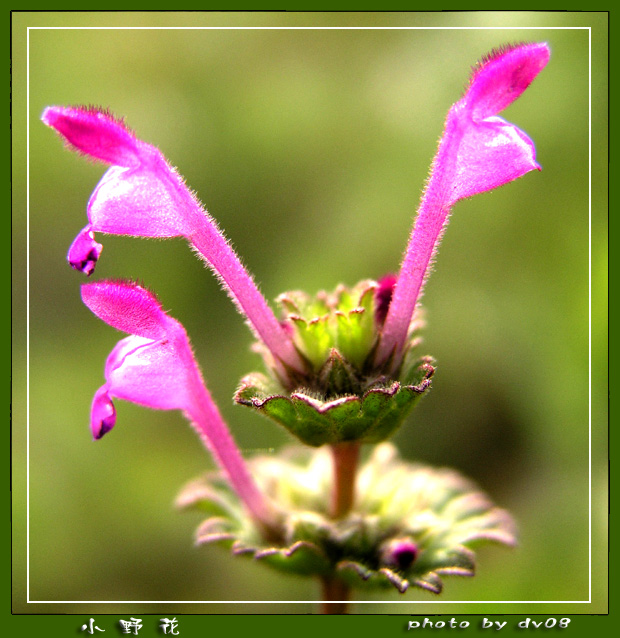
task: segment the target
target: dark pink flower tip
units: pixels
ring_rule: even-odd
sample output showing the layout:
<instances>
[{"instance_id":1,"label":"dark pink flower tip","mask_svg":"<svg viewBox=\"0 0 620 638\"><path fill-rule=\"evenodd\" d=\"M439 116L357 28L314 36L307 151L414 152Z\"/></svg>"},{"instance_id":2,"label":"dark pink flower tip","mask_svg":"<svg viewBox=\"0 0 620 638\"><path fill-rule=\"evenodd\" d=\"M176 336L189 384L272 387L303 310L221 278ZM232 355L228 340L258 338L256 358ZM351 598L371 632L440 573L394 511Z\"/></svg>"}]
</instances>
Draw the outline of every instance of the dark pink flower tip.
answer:
<instances>
[{"instance_id":1,"label":"dark pink flower tip","mask_svg":"<svg viewBox=\"0 0 620 638\"><path fill-rule=\"evenodd\" d=\"M92 158L106 163L126 167L136 166L140 163L141 147L139 142L123 123L115 118L107 111L91 107L63 107L53 106L45 109L41 118L44 123L57 131L71 148Z\"/></svg>"},{"instance_id":2,"label":"dark pink flower tip","mask_svg":"<svg viewBox=\"0 0 620 638\"><path fill-rule=\"evenodd\" d=\"M532 43L503 47L493 51L482 59L473 72L464 100L474 120L486 118L499 113L520 96L531 83L548 62L550 57L550 49L546 43Z\"/></svg>"},{"instance_id":3,"label":"dark pink flower tip","mask_svg":"<svg viewBox=\"0 0 620 638\"><path fill-rule=\"evenodd\" d=\"M397 280L397 276L393 274L387 274L378 281L378 287L375 293L375 302L376 306L375 313L375 320L377 324L382 325L386 317L392 297L393 290Z\"/></svg>"},{"instance_id":4,"label":"dark pink flower tip","mask_svg":"<svg viewBox=\"0 0 620 638\"><path fill-rule=\"evenodd\" d=\"M81 293L83 302L94 314L110 326L127 333L156 340L164 338L176 322L165 314L157 298L149 291L136 283L125 281L102 281L81 285Z\"/></svg>"},{"instance_id":5,"label":"dark pink flower tip","mask_svg":"<svg viewBox=\"0 0 620 638\"><path fill-rule=\"evenodd\" d=\"M76 237L69 250L67 255L67 259L71 267L89 276L94 272L96 264L102 252L103 246L94 240L94 234L89 225L82 230Z\"/></svg>"},{"instance_id":6,"label":"dark pink flower tip","mask_svg":"<svg viewBox=\"0 0 620 638\"><path fill-rule=\"evenodd\" d=\"M107 384L98 389L93 398L91 409L91 431L94 439L97 440L101 438L114 427L116 420L116 411L113 403L108 393Z\"/></svg>"},{"instance_id":7,"label":"dark pink flower tip","mask_svg":"<svg viewBox=\"0 0 620 638\"><path fill-rule=\"evenodd\" d=\"M411 567L417 557L419 551L416 543L409 537L393 539L387 543L382 547L381 558L382 564L399 570L405 570Z\"/></svg>"}]
</instances>

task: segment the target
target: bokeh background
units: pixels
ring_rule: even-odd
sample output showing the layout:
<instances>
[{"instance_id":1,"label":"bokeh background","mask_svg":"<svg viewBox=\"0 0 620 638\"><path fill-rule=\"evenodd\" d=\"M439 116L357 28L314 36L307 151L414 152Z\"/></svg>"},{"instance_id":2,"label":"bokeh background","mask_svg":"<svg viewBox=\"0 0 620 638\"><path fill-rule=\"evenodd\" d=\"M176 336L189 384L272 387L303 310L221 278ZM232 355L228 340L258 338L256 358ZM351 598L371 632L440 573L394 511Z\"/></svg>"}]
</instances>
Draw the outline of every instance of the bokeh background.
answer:
<instances>
[{"instance_id":1,"label":"bokeh background","mask_svg":"<svg viewBox=\"0 0 620 638\"><path fill-rule=\"evenodd\" d=\"M270 300L284 290L331 288L396 271L448 107L460 96L471 66L484 53L505 42L543 40L551 44L552 61L525 94L503 114L533 137L543 171L457 205L424 297L428 320L424 349L439 361L433 390L394 439L405 457L456 468L473 478L519 521L521 541L517 549L482 547L475 579L447 578L442 603L426 592L355 594L361 603L354 608L363 613L603 612L606 604L606 313L607 27L605 14L475 12L444 14L18 14L14 16L14 320L13 435L15 610L30 612L144 612L173 609L178 613L308 613L316 610L317 584L277 573L214 547L195 549L192 535L201 517L177 512L172 505L180 487L213 464L180 414L119 403L117 428L101 442L92 443L87 424L92 393L102 383L103 363L120 335L91 315L78 298L82 276L66 266L64 253L85 221L85 202L105 169L64 150L56 136L38 121L45 105L95 103L123 116L141 138L158 146L186 179L227 234ZM285 446L288 435L230 400L240 377L260 366L247 327L213 277L182 240L159 241L100 236L105 248L95 278L123 277L143 280L187 329L208 384L246 455ZM143 27L335 26L440 27L433 29L135 29ZM588 189L588 72L592 67L592 236L589 242ZM589 267L592 275L592 364L589 369ZM593 402L589 435L589 374ZM252 601L308 601L253 605ZM192 601L245 601L237 605ZM528 605L502 601L538 601Z\"/></svg>"}]
</instances>

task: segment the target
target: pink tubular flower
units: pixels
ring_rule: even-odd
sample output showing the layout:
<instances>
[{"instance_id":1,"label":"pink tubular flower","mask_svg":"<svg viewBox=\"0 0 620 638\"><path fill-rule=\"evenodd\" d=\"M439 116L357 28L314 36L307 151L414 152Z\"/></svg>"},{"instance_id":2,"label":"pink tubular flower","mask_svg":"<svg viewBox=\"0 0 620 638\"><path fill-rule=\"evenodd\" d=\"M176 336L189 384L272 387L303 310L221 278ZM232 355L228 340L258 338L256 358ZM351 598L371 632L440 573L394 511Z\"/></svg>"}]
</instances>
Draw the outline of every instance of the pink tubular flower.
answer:
<instances>
[{"instance_id":1,"label":"pink tubular flower","mask_svg":"<svg viewBox=\"0 0 620 638\"><path fill-rule=\"evenodd\" d=\"M103 281L82 285L82 298L86 306L98 317L110 325L130 335L119 342L108 357L105 368L106 383L95 392L91 412L91 430L95 439L99 439L114 427L116 414L112 398L118 398L156 409L168 410L177 409L183 412L215 459L257 523L264 529L272 529L277 526L277 519L272 506L257 488L229 431L206 387L192 353L188 338L182 325L164 312L154 295L139 285L120 281Z\"/></svg>"},{"instance_id":2,"label":"pink tubular flower","mask_svg":"<svg viewBox=\"0 0 620 638\"><path fill-rule=\"evenodd\" d=\"M524 132L496 115L521 95L548 62L550 53L546 43L534 43L505 48L493 52L480 63L473 73L466 94L449 110L444 131L419 208L408 246L393 292L375 361L380 364L393 356L396 365L400 359L411 320L438 243L445 227L451 208L458 200L493 189L517 178L534 169L541 170L536 161L534 144Z\"/></svg>"},{"instance_id":3,"label":"pink tubular flower","mask_svg":"<svg viewBox=\"0 0 620 638\"><path fill-rule=\"evenodd\" d=\"M78 235L69 250L68 259L73 268L91 275L103 247L93 239L95 232L142 237L185 237L216 273L257 336L271 352L283 378L287 378L286 368L302 371L303 364L290 338L279 323L252 279L214 221L204 209L176 171L171 167L158 149L136 138L121 121L115 119L108 113L97 109L80 107L47 107L42 116L43 122L57 131L71 148L92 158L111 165L91 196L87 209L89 223Z\"/></svg>"}]
</instances>

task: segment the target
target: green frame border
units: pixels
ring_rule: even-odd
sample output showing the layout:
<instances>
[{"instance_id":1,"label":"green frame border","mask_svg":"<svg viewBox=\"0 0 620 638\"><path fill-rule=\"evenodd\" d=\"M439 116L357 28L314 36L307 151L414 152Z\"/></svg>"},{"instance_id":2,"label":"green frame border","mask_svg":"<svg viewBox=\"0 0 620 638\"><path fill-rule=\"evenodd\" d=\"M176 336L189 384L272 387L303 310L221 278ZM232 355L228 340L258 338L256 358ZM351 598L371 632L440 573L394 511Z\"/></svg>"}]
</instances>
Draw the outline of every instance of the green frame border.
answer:
<instances>
[{"instance_id":1,"label":"green frame border","mask_svg":"<svg viewBox=\"0 0 620 638\"><path fill-rule=\"evenodd\" d=\"M237 615L231 605L231 614L199 615L177 615L180 633L185 636L197 632L227 630L244 631L249 633L280 632L291 630L303 635L320 630L328 633L345 630L359 632L364 635L371 635L377 632L407 632L408 621L415 617L405 612L416 608L403 605L403 613L398 615L357 615L324 620L294 615L261 615L260 605L253 605L255 615ZM67 635L67 632L81 634L80 627L92 615L107 631L118 631L118 618L133 616L142 618L144 626L139 635L164 635L158 628L159 618L175 616L170 611L153 614L142 614L130 611L112 614L96 614L86 610L83 615L67 615L60 613L40 613L40 606L31 614L10 614L6 628L15 635L38 632L44 635ZM602 632L609 628L613 613L613 605L607 608L612 610L603 616L600 612L607 604L598 600L599 615L587 614L588 605L583 605L584 612L577 614L562 614L512 613L503 615L492 611L475 615L441 614L416 617L422 620L426 617L435 622L441 618L445 621L453 617L460 622L466 620L471 624L466 631L483 631L480 627L483 618L508 623L502 631L518 631L517 624L528 617L538 622L551 618L570 618L569 630L575 631ZM15 19L31 12L17 9L10 16L12 70L12 107L10 114L13 134L11 138L14 145L20 142L18 130L24 126L23 72L25 63L22 36L14 31ZM19 493L25 483L25 470L12 465L12 495L10 506L16 514L10 521L9 531L12 544L12 554L9 565L10 572L24 568L25 557L20 536L18 513L15 508ZM23 294L20 267L22 263L20 256L12 255L13 297ZM10 165L13 193L11 200L12 205L22 184L23 167ZM14 217L11 233L25 232L22 221ZM23 317L13 316L12 329L17 332L23 327ZM24 593L12 588L9 594L12 603ZM17 417L20 413L20 406L13 406L13 423L17 426ZM593 291L593 298L603 301L606 291ZM14 434L10 442L16 446L21 443L19 435ZM613 62L613 50L609 44L610 62ZM24 363L13 360L14 369ZM593 574L593 578L606 577L600 574ZM537 605L531 605L531 611L536 612ZM608 38L609 32L599 36ZM408 11L394 7L395 11ZM321 7L310 11L322 11ZM16 374L11 376L15 383Z\"/></svg>"}]
</instances>

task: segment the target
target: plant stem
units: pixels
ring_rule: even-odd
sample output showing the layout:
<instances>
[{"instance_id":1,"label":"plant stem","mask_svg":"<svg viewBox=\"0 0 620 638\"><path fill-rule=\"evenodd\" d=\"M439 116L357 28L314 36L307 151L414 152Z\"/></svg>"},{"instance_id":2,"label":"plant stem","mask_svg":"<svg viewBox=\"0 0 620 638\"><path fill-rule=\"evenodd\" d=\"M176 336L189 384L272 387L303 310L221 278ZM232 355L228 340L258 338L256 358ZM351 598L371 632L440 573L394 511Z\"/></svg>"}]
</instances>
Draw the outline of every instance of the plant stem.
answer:
<instances>
[{"instance_id":1,"label":"plant stem","mask_svg":"<svg viewBox=\"0 0 620 638\"><path fill-rule=\"evenodd\" d=\"M342 580L325 575L322 579L322 591L321 614L346 614L348 610L349 588Z\"/></svg>"},{"instance_id":2,"label":"plant stem","mask_svg":"<svg viewBox=\"0 0 620 638\"><path fill-rule=\"evenodd\" d=\"M334 476L329 512L330 516L335 519L342 518L347 515L353 506L355 498L356 475L360 446L359 442L345 442L332 445L331 448L333 460ZM332 575L322 576L322 593L321 614L346 614L348 607L349 589L348 585L338 578Z\"/></svg>"},{"instance_id":3,"label":"plant stem","mask_svg":"<svg viewBox=\"0 0 620 638\"><path fill-rule=\"evenodd\" d=\"M359 442L346 442L332 445L331 448L333 457L334 469L334 479L329 512L331 517L335 519L342 518L349 512L353 505L355 497L355 493L356 473L360 446Z\"/></svg>"}]
</instances>

